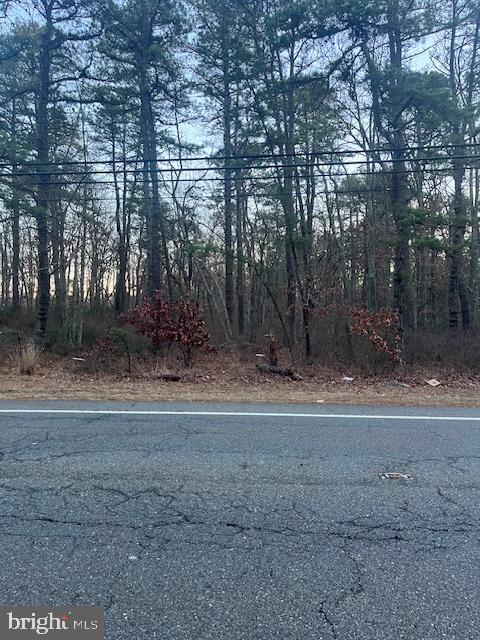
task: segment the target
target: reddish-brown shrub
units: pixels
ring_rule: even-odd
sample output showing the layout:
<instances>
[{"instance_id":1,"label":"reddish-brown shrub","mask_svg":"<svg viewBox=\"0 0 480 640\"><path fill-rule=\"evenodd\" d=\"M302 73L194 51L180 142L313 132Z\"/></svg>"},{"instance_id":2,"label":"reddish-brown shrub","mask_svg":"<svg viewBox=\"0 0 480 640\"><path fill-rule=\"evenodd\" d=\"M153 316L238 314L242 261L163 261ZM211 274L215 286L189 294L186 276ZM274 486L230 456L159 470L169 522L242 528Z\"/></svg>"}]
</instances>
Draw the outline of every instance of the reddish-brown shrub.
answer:
<instances>
[{"instance_id":1,"label":"reddish-brown shrub","mask_svg":"<svg viewBox=\"0 0 480 640\"><path fill-rule=\"evenodd\" d=\"M370 312L364 308L359 307L355 307L350 310L350 315L352 323L351 328L351 332L353 335L366 337L376 352L381 353L394 362L401 362L401 354L397 346L399 340L398 325L398 320L396 315L393 311L384 308L374 313Z\"/></svg>"},{"instance_id":2,"label":"reddish-brown shrub","mask_svg":"<svg viewBox=\"0 0 480 640\"><path fill-rule=\"evenodd\" d=\"M186 300L179 300L172 304L163 300L160 294L152 298L146 298L141 305L127 312L123 317L124 321L132 325L138 333L150 338L155 349L175 343L181 347L185 363L189 364L195 351L211 352L215 350L210 343L210 338L205 328L205 321L197 303Z\"/></svg>"}]
</instances>

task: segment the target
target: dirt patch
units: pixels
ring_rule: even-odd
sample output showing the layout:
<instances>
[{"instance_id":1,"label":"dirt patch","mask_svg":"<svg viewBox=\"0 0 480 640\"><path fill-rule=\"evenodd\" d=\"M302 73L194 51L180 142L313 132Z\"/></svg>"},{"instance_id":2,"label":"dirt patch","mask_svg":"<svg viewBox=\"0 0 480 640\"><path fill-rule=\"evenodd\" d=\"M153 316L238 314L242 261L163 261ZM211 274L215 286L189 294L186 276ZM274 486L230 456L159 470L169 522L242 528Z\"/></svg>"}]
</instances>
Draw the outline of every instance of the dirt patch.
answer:
<instances>
[{"instance_id":1,"label":"dirt patch","mask_svg":"<svg viewBox=\"0 0 480 640\"><path fill-rule=\"evenodd\" d=\"M161 380L162 366L137 366L133 375L123 374L124 363L119 363L119 372L115 374L93 374L82 371L83 363L69 359L45 358L36 373L30 376L17 374L8 364L0 373L0 399L77 400L160 401L164 402L187 401L213 402L353 404L406 405L431 405L461 407L480 407L480 376L462 376L452 372L429 370L415 372L399 371L383 377L361 377L351 370L326 369L316 366L295 367L304 380L294 381L277 376L262 374L257 371L254 359L234 358L227 353L205 359L195 367L181 371L182 379L177 382ZM442 383L433 389L425 380L437 378Z\"/></svg>"}]
</instances>

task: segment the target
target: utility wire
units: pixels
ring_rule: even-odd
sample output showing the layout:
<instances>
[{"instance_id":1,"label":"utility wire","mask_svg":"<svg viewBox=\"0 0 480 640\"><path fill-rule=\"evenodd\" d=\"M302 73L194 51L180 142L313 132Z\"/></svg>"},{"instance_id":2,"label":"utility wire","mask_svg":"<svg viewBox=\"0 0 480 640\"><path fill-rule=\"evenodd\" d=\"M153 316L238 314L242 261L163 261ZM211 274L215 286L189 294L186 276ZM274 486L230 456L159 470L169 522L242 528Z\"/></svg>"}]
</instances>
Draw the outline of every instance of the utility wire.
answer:
<instances>
[{"instance_id":1,"label":"utility wire","mask_svg":"<svg viewBox=\"0 0 480 640\"><path fill-rule=\"evenodd\" d=\"M343 155L373 155L400 151L405 152L428 150L456 149L478 147L480 143L474 143L422 145L414 146L407 146L396 148L350 149L304 152L252 154L237 154L229 156L219 155L205 156L176 157L159 159L127 158L98 160L86 162L82 160L62 161L51 161L39 162L34 160L30 161L23 161L19 160L14 163L18 166L30 166L35 167L40 166L98 165L127 164L140 164L152 162L186 162L232 160L238 159L247 160L296 157L303 157L308 156L317 157ZM0 162L0 168L9 168L13 163Z\"/></svg>"},{"instance_id":2,"label":"utility wire","mask_svg":"<svg viewBox=\"0 0 480 640\"><path fill-rule=\"evenodd\" d=\"M352 194L375 193L388 193L392 190L388 188L361 188L357 189L343 189L321 190L316 191L314 195L322 194L335 195ZM269 198L280 197L284 194L280 192L244 192L241 197L248 197ZM137 196L132 195L126 199L127 204L136 203L153 202L153 197ZM113 197L91 196L93 197L87 196L86 200L89 202L109 202L116 203L117 199ZM165 194L162 193L159 198L161 201L165 199Z\"/></svg>"},{"instance_id":3,"label":"utility wire","mask_svg":"<svg viewBox=\"0 0 480 640\"><path fill-rule=\"evenodd\" d=\"M37 178L73 176L88 177L98 175L111 175L114 170L95 170L86 172L70 171L61 172L53 171L29 172L25 171L0 173L0 178L21 177L33 177ZM386 162L395 164L401 162L414 163L425 162L445 162L453 160L480 160L480 154L469 155L441 156L435 156L407 159L390 159ZM328 162L284 164L280 168L309 168L330 167L371 164L369 160L348 160L346 161L334 161ZM277 169L278 165L244 165L221 168L214 167L184 168L180 171L224 171L229 170L237 172L241 170L254 170ZM157 168L147 169L117 169L116 173L125 175L132 174L143 175L180 172L177 168ZM178 178L179 181L205 180L205 178L192 178L182 179ZM376 175L383 175L389 171L376 173ZM229 179L238 179L238 176L233 175ZM212 180L225 180L228 178L216 178ZM399 171L404 174L408 169ZM480 168L480 167L464 167L467 168ZM243 175L239 179L246 179ZM176 182L177 178L172 180Z\"/></svg>"},{"instance_id":4,"label":"utility wire","mask_svg":"<svg viewBox=\"0 0 480 640\"><path fill-rule=\"evenodd\" d=\"M434 167L423 169L405 169L405 171L391 171L370 173L360 172L355 172L336 174L315 173L313 177L325 177L329 179L347 180L355 177L366 178L387 179L392 175L400 175L421 173L446 177L450 177L449 173L452 169L443 167ZM77 181L73 180L59 181L49 181L49 187L65 187L94 186L98 187L107 186L114 186L119 184L113 180L88 180L81 178ZM198 178L181 178L177 179L167 178L160 178L160 186L167 184L188 183L195 187L195 181L200 187L200 183L210 182L217 183L222 183L227 180L223 177L200 177ZM241 181L249 182L275 180L277 176L271 175L265 176L232 176L232 182ZM41 183L34 180L17 185L13 182L5 181L2 183L10 188L17 188L28 189L28 185L35 187ZM142 185L150 181L137 178L136 184ZM308 176L299 175L300 179L304 179ZM466 166L465 168L478 168ZM8 178L16 176L8 176Z\"/></svg>"}]
</instances>

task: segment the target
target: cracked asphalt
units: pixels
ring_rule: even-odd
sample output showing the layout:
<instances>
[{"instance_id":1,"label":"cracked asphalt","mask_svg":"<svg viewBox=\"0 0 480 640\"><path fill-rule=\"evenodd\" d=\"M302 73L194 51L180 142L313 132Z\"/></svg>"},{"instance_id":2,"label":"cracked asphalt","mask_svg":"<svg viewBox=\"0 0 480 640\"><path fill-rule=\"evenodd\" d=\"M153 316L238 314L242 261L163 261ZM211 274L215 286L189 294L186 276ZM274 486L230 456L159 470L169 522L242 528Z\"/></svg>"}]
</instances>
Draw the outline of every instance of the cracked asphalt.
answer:
<instances>
[{"instance_id":1,"label":"cracked asphalt","mask_svg":"<svg viewBox=\"0 0 480 640\"><path fill-rule=\"evenodd\" d=\"M480 636L480 491L480 422L440 421L437 416L480 416L480 411L417 408L339 407L288 405L149 405L76 403L80 409L147 409L357 414L356 418L184 415L4 413L0 415L0 595L3 605L104 605L107 640L225 640L408 640L477 640ZM0 409L70 408L66 403L0 403ZM411 481L382 479L383 472L398 472L412 475ZM389 420L391 415L432 416L423 420ZM358 415L386 416L377 420Z\"/></svg>"}]
</instances>

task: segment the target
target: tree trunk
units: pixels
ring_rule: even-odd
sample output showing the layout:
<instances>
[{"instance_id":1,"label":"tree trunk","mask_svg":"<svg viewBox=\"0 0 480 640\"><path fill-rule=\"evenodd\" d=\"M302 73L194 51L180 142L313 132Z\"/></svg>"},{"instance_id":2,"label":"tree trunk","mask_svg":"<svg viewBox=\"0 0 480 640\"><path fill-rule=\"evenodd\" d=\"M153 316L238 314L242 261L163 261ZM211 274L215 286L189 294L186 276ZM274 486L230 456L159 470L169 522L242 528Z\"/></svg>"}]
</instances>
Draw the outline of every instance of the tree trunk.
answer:
<instances>
[{"instance_id":1,"label":"tree trunk","mask_svg":"<svg viewBox=\"0 0 480 640\"><path fill-rule=\"evenodd\" d=\"M12 191L12 308L17 311L20 307L20 282L19 278L20 266L20 211L18 193L16 185L14 185ZM12 100L12 122L11 126L12 152L12 173L14 174L18 172L17 157L17 125L16 102L15 97Z\"/></svg>"},{"instance_id":2,"label":"tree trunk","mask_svg":"<svg viewBox=\"0 0 480 640\"><path fill-rule=\"evenodd\" d=\"M116 276L114 299L114 308L117 316L122 314L126 311L127 303L127 275L128 253L126 221L126 214L125 210L126 206L125 197L127 169L124 162L123 171L124 180L123 185L123 199L120 198L120 194L115 160L116 156L116 152L115 133L112 128L112 159L114 160L112 172L114 184L116 205L115 208L115 216L117 235L118 239L117 250L118 266ZM122 152L125 158L125 145Z\"/></svg>"},{"instance_id":3,"label":"tree trunk","mask_svg":"<svg viewBox=\"0 0 480 640\"><path fill-rule=\"evenodd\" d=\"M67 293L65 269L64 227L65 223L64 216L61 207L61 202L56 202L55 206L52 206L51 227L51 236L53 269L55 293L54 306L54 313L56 322L60 328L63 328L66 320L66 303Z\"/></svg>"},{"instance_id":4,"label":"tree trunk","mask_svg":"<svg viewBox=\"0 0 480 640\"><path fill-rule=\"evenodd\" d=\"M244 209L246 205L246 197L243 193L243 184L241 180L238 180L236 186L237 193L236 204L236 246L237 272L236 282L237 304L238 333L239 337L243 337L245 328L244 293L244 262L243 237Z\"/></svg>"},{"instance_id":5,"label":"tree trunk","mask_svg":"<svg viewBox=\"0 0 480 640\"><path fill-rule=\"evenodd\" d=\"M14 310L19 310L21 305L20 296L20 279L19 275L20 269L20 213L17 196L15 194L12 212L13 221L12 219L12 306Z\"/></svg>"},{"instance_id":6,"label":"tree trunk","mask_svg":"<svg viewBox=\"0 0 480 640\"><path fill-rule=\"evenodd\" d=\"M410 229L408 206L408 197L406 193L406 178L403 145L401 138L394 136L397 144L393 152L394 166L391 178L391 205L395 228L394 263L393 284L393 308L397 313L402 346L403 344L403 336L405 329L413 327L413 302L411 280L410 249L409 247Z\"/></svg>"},{"instance_id":7,"label":"tree trunk","mask_svg":"<svg viewBox=\"0 0 480 640\"><path fill-rule=\"evenodd\" d=\"M34 337L37 348L42 348L45 340L50 298L50 289L48 224L50 189L50 177L48 171L49 152L50 148L49 135L48 109L50 86L51 52L53 33L53 28L51 12L51 5L48 6L45 18L46 24L41 37L41 44L39 54L39 62L40 72L36 116L36 140L38 168L38 187L35 217L37 225L37 242L38 260L37 305Z\"/></svg>"},{"instance_id":8,"label":"tree trunk","mask_svg":"<svg viewBox=\"0 0 480 640\"><path fill-rule=\"evenodd\" d=\"M454 145L453 149L452 170L454 182L454 194L452 206L452 218L450 242L450 264L448 286L448 318L449 328L455 330L459 324L459 311L461 307L462 323L464 328L468 328L470 324L470 311L462 271L462 263L467 216L466 203L462 188L465 174L465 164L462 158L455 156L461 156L465 154L465 138L466 122L458 120L454 123L452 141ZM451 26L449 56L449 80L452 97L457 104L459 89L457 79L456 52L456 43L457 29L461 19L459 12L459 4L457 0L453 0Z\"/></svg>"},{"instance_id":9,"label":"tree trunk","mask_svg":"<svg viewBox=\"0 0 480 640\"><path fill-rule=\"evenodd\" d=\"M476 311L478 302L479 288L479 243L480 239L478 214L479 214L480 180L479 168L470 169L471 220L471 237L469 281L471 324L476 327ZM474 36L472 46L472 50L468 80L467 104L471 114L475 88L478 82L478 56L480 49L480 11L477 10ZM478 142L475 118L472 118L469 124L469 130L470 142Z\"/></svg>"},{"instance_id":10,"label":"tree trunk","mask_svg":"<svg viewBox=\"0 0 480 640\"><path fill-rule=\"evenodd\" d=\"M294 78L294 62L291 51L289 79L285 99L285 155L283 159L283 180L281 200L284 212L286 233L285 243L286 253L287 295L287 323L289 335L289 342L292 348L295 341L296 284L298 269L295 240L296 217L295 213L294 188L294 178L293 161L295 149L294 138L294 125L295 115L293 82ZM309 336L306 340L306 349L309 349Z\"/></svg>"},{"instance_id":11,"label":"tree trunk","mask_svg":"<svg viewBox=\"0 0 480 640\"><path fill-rule=\"evenodd\" d=\"M398 316L398 326L400 338L397 345L403 357L404 345L404 333L406 328L412 328L414 315L411 276L410 253L410 225L408 205L409 201L405 156L404 120L401 112L396 115L390 117L390 126L392 147L391 204L392 215L395 227L394 263L393 284L393 308ZM392 71L392 85L390 99L395 102L403 99L403 42L400 24L400 10L398 0L395 0L388 5L388 13L390 60Z\"/></svg>"},{"instance_id":12,"label":"tree trunk","mask_svg":"<svg viewBox=\"0 0 480 640\"><path fill-rule=\"evenodd\" d=\"M150 156L151 148L149 137L149 106L150 98L148 90L145 63L140 59L139 66L139 84L141 108L140 113L140 134L142 147L144 206L146 225L147 257L147 294L151 297L161 289L161 280L159 246L158 211L158 196L154 199Z\"/></svg>"},{"instance_id":13,"label":"tree trunk","mask_svg":"<svg viewBox=\"0 0 480 640\"><path fill-rule=\"evenodd\" d=\"M165 269L167 284L168 297L171 305L175 300L173 278L167 240L167 231L164 206L160 203L159 192L158 164L157 159L157 147L155 121L150 97L149 95L148 108L148 121L150 152L150 171L152 187L152 217L154 221L153 229L156 234L157 244L159 235L161 244L163 256L163 261ZM159 250L157 245L156 251L157 255ZM160 262L158 258L155 259Z\"/></svg>"},{"instance_id":14,"label":"tree trunk","mask_svg":"<svg viewBox=\"0 0 480 640\"><path fill-rule=\"evenodd\" d=\"M372 191L371 196L368 201L366 215L366 258L365 265L366 269L365 278L366 300L368 310L373 313L377 311L377 294L376 271L376 203L374 189L375 191L375 167L369 164L368 169L371 180L371 187Z\"/></svg>"},{"instance_id":15,"label":"tree trunk","mask_svg":"<svg viewBox=\"0 0 480 640\"><path fill-rule=\"evenodd\" d=\"M450 254L450 264L448 288L448 312L450 329L456 329L459 324L459 312L461 308L462 327L467 329L470 325L470 316L468 298L464 292L464 286L462 271L462 260L467 216L465 199L462 188L464 173L463 161L453 159L455 192L452 207L453 213L451 231ZM454 155L461 155L463 147L457 145L454 149Z\"/></svg>"},{"instance_id":16,"label":"tree trunk","mask_svg":"<svg viewBox=\"0 0 480 640\"><path fill-rule=\"evenodd\" d=\"M478 301L479 289L479 246L480 238L478 217L479 213L480 179L479 169L472 170L471 191L472 196L471 205L471 241L470 254L469 277L470 305L472 325L476 326L476 313Z\"/></svg>"},{"instance_id":17,"label":"tree trunk","mask_svg":"<svg viewBox=\"0 0 480 640\"><path fill-rule=\"evenodd\" d=\"M224 29L223 38L223 129L224 154L225 158L224 163L224 232L225 254L225 303L228 315L231 323L233 322L234 304L233 272L234 262L232 239L232 225L233 213L232 190L232 119L231 94L229 64L229 51L227 39L228 38L227 31L230 25L226 24Z\"/></svg>"}]
</instances>

